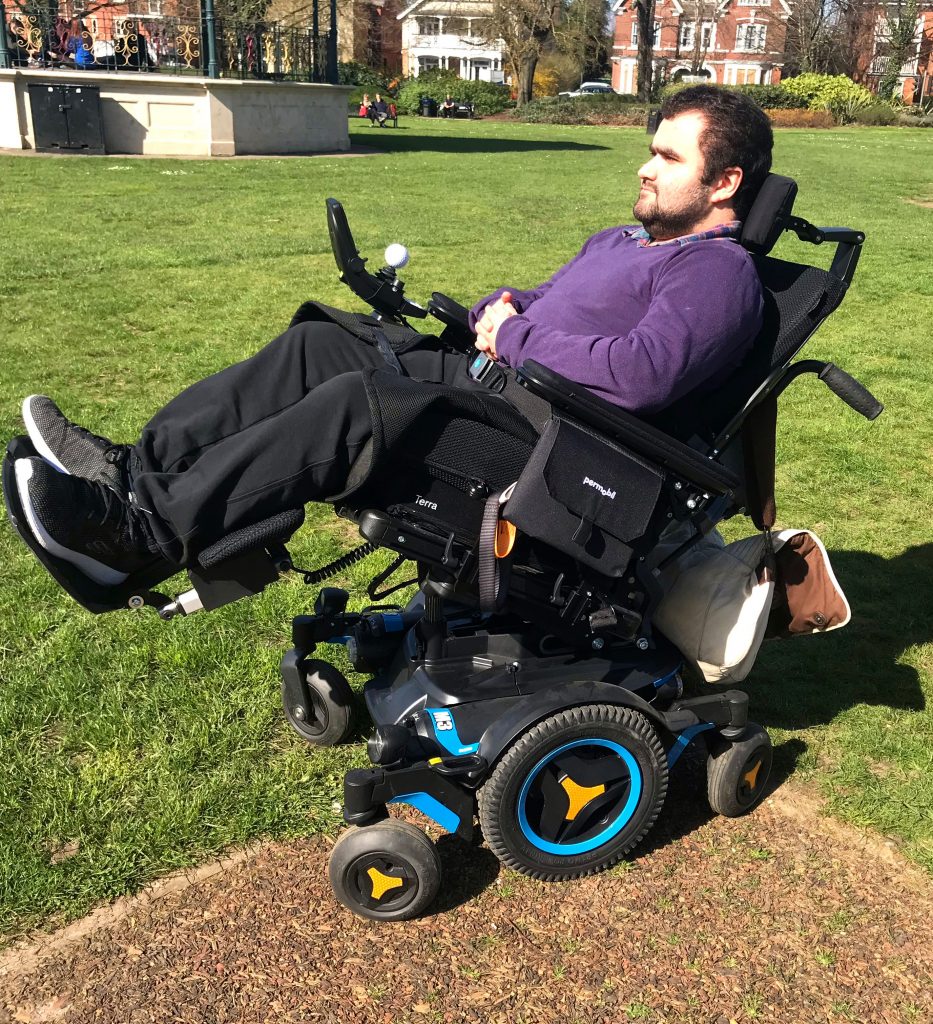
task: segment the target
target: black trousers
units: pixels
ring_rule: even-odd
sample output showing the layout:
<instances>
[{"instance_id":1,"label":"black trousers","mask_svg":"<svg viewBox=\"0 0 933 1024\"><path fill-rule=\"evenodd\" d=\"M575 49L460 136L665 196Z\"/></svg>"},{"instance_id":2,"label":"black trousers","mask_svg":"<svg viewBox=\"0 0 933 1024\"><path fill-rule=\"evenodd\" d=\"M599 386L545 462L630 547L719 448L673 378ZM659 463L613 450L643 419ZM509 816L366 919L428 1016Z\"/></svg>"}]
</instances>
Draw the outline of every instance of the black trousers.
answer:
<instances>
[{"instance_id":1,"label":"black trousers","mask_svg":"<svg viewBox=\"0 0 933 1024\"><path fill-rule=\"evenodd\" d=\"M190 386L156 414L144 429L130 459L131 482L139 507L146 513L157 546L170 561L186 565L195 553L236 529L343 491L350 468L371 434L371 417L360 370L387 365L377 350L334 323L314 322L294 326L253 356ZM469 357L444 351L435 338L424 338L416 347L398 358L410 378L478 388L468 376Z\"/></svg>"}]
</instances>

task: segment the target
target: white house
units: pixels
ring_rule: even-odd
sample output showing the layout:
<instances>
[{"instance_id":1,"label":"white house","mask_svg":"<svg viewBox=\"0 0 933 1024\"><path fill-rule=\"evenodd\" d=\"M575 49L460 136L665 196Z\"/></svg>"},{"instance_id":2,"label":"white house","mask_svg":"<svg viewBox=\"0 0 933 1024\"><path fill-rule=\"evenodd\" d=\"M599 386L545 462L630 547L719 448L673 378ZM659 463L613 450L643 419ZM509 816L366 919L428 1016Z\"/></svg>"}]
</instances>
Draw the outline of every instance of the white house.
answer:
<instances>
[{"instance_id":1,"label":"white house","mask_svg":"<svg viewBox=\"0 0 933 1024\"><path fill-rule=\"evenodd\" d=\"M402 74L417 76L428 69L443 68L456 72L461 79L504 82L504 44L502 40L489 38L488 21L492 8L491 4L482 0L416 0L397 16L402 25Z\"/></svg>"}]
</instances>

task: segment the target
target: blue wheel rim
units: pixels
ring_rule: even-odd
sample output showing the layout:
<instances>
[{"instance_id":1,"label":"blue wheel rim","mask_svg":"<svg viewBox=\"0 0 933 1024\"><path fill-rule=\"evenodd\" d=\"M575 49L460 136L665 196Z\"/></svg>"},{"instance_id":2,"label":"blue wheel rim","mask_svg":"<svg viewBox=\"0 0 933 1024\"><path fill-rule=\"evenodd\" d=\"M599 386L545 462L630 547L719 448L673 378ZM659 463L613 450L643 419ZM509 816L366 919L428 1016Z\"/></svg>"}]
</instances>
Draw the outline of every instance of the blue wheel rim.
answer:
<instances>
[{"instance_id":1,"label":"blue wheel rim","mask_svg":"<svg viewBox=\"0 0 933 1024\"><path fill-rule=\"evenodd\" d=\"M539 851L558 856L572 856L591 852L615 838L630 821L638 805L643 786L642 772L633 754L618 742L600 738L588 738L574 741L563 745L550 752L537 762L523 782L517 801L517 814L519 826L525 839ZM542 802L542 783L547 772L551 777L548 782L552 792L554 784L561 776L561 762L566 760L572 751L584 752L584 748L589 748L589 761L605 759L604 769L614 776L613 786L619 795L612 809L589 830L590 834L576 842L571 838L555 841L540 834L539 827L531 823L541 815L530 806ZM596 810L590 813L599 813L599 805L594 803ZM581 812L586 813L587 807L584 803Z\"/></svg>"}]
</instances>

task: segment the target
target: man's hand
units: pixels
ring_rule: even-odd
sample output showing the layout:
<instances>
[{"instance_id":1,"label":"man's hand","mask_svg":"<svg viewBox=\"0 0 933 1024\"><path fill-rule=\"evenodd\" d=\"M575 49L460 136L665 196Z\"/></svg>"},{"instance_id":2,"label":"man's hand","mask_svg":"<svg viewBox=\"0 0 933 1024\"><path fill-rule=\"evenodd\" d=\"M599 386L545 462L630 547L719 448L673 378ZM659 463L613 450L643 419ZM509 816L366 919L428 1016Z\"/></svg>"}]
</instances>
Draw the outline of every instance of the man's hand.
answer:
<instances>
[{"instance_id":1,"label":"man's hand","mask_svg":"<svg viewBox=\"0 0 933 1024\"><path fill-rule=\"evenodd\" d=\"M475 327L477 336L475 347L479 350L486 353L493 359L497 359L496 344L496 339L500 325L508 318L519 314L512 304L512 294L506 290L495 303L486 306L483 317L477 322Z\"/></svg>"}]
</instances>

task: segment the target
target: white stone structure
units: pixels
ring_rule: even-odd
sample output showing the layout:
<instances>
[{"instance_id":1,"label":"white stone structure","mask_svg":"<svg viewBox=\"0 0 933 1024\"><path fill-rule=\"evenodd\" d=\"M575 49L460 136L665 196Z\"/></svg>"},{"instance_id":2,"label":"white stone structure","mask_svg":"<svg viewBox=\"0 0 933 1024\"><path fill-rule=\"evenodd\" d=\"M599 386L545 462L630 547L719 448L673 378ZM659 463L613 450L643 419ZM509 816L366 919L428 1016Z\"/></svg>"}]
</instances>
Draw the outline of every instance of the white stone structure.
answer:
<instances>
[{"instance_id":1,"label":"white stone structure","mask_svg":"<svg viewBox=\"0 0 933 1024\"><path fill-rule=\"evenodd\" d=\"M493 5L482 0L416 0L397 16L402 23L402 74L417 76L425 70L440 68L456 72L461 79L504 82L504 42L500 39L490 39L487 26Z\"/></svg>"},{"instance_id":2,"label":"white stone structure","mask_svg":"<svg viewBox=\"0 0 933 1024\"><path fill-rule=\"evenodd\" d=\"M349 147L347 100L351 87L304 83L259 81L154 74L83 72L54 70L13 69L0 71L0 149L35 149L35 137L29 95L29 83L93 86L99 87L105 153L202 157L347 151Z\"/></svg>"}]
</instances>

